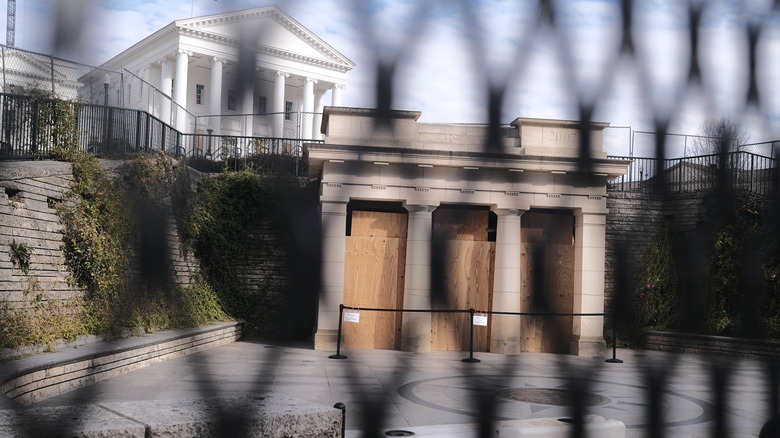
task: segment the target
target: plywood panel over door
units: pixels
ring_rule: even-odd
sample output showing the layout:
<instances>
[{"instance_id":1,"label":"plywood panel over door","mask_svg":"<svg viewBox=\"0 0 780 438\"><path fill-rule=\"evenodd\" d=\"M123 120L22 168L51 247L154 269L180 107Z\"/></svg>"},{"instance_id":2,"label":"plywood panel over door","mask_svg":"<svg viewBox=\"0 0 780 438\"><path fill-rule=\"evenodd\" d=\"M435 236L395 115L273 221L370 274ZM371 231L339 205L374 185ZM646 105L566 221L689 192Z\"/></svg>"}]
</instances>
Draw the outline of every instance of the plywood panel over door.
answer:
<instances>
[{"instance_id":1,"label":"plywood panel over door","mask_svg":"<svg viewBox=\"0 0 780 438\"><path fill-rule=\"evenodd\" d=\"M407 215L398 213L355 211L352 214L352 235L346 238L344 304L351 307L399 309L403 307L403 292L406 246ZM400 349L401 312L387 312L361 311L359 323L344 322L345 348Z\"/></svg>"},{"instance_id":2,"label":"plywood panel over door","mask_svg":"<svg viewBox=\"0 0 780 438\"><path fill-rule=\"evenodd\" d=\"M440 305L449 309L473 309L491 311L495 247L495 242L487 242L488 210L452 209L439 207L434 214L433 232L435 237L446 241L446 248L444 265L445 289L449 301ZM464 351L469 349L469 332L471 322L467 313L434 313L432 319L432 349L437 350L447 350ZM490 318L487 326L474 326L474 351L489 351Z\"/></svg>"},{"instance_id":3,"label":"plywood panel over door","mask_svg":"<svg viewBox=\"0 0 780 438\"><path fill-rule=\"evenodd\" d=\"M571 313L573 309L573 276L574 270L573 215L564 213L533 210L523 214L521 221L522 225L521 238L521 308L525 311L540 311L545 309L552 313ZM521 317L521 351L537 352L568 353L572 329L572 317ZM546 307L534 302L533 289L538 288ZM534 259L541 263L537 272L533 272ZM540 274L543 278L534 278Z\"/></svg>"}]
</instances>

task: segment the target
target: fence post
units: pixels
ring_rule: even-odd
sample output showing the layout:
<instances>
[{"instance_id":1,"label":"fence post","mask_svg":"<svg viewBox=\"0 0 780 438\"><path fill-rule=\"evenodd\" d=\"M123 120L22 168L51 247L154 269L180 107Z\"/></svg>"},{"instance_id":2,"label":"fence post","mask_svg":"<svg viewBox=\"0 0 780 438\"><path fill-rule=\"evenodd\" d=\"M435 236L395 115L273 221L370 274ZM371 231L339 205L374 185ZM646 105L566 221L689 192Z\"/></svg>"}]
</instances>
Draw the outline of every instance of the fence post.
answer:
<instances>
[{"instance_id":1,"label":"fence post","mask_svg":"<svg viewBox=\"0 0 780 438\"><path fill-rule=\"evenodd\" d=\"M469 352L470 353L469 358L462 359L462 362L471 363L478 363L481 361L473 357L474 349L473 350L474 334L474 319L475 309L470 307L469 312L470 339L470 343Z\"/></svg>"},{"instance_id":2,"label":"fence post","mask_svg":"<svg viewBox=\"0 0 780 438\"><path fill-rule=\"evenodd\" d=\"M55 73L54 66L53 56L49 56L50 62L51 75L50 73L51 78L51 82L52 98L56 98L55 78L54 71Z\"/></svg>"},{"instance_id":3,"label":"fence post","mask_svg":"<svg viewBox=\"0 0 780 438\"><path fill-rule=\"evenodd\" d=\"M340 354L342 332L343 316L344 305L340 303L339 308L339 319L338 323L337 344L337 349L336 354L328 356L333 359L346 359L347 356Z\"/></svg>"},{"instance_id":4,"label":"fence post","mask_svg":"<svg viewBox=\"0 0 780 438\"><path fill-rule=\"evenodd\" d=\"M2 93L6 93L8 92L7 87L6 68L5 63L6 56L5 51L5 46L1 46L0 49L2 52L1 57L2 55L2 61L3 83Z\"/></svg>"}]
</instances>

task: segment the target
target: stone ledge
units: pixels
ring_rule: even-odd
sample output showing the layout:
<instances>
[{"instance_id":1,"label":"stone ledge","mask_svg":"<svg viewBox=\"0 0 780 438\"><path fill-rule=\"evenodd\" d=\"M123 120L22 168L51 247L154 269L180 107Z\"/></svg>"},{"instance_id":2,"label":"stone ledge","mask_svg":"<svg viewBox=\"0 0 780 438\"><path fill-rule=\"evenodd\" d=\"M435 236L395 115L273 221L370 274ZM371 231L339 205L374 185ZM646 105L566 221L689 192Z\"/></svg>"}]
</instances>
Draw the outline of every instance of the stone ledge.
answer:
<instances>
[{"instance_id":1,"label":"stone ledge","mask_svg":"<svg viewBox=\"0 0 780 438\"><path fill-rule=\"evenodd\" d=\"M0 436L50 436L54 431L59 436L84 438L113 436L130 437L213 436L272 437L331 438L341 437L341 411L330 407L277 395L262 396L242 396L187 400L166 400L104 403L93 405L69 406L15 410L0 410Z\"/></svg>"},{"instance_id":2,"label":"stone ledge","mask_svg":"<svg viewBox=\"0 0 780 438\"><path fill-rule=\"evenodd\" d=\"M697 354L714 354L753 359L775 359L780 358L780 342L774 341L768 341L684 333L651 331L647 333L645 341L645 349L652 350Z\"/></svg>"},{"instance_id":3,"label":"stone ledge","mask_svg":"<svg viewBox=\"0 0 780 438\"><path fill-rule=\"evenodd\" d=\"M0 406L14 407L19 404L26 405L52 397L71 390L157 363L236 341L241 335L242 323L229 322L188 329L163 332L142 337L129 338L114 342L100 342L58 352L39 355L13 361L0 365L0 381L4 396L0 402Z\"/></svg>"}]
</instances>

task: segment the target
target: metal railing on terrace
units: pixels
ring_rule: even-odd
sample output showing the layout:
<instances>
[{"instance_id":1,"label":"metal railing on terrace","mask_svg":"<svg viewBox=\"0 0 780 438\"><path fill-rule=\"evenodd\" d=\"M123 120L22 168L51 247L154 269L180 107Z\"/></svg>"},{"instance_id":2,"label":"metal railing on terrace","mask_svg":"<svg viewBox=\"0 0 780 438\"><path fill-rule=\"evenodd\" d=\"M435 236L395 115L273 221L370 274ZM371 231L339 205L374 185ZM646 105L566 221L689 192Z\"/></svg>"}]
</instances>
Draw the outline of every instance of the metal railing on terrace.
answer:
<instances>
[{"instance_id":1,"label":"metal railing on terrace","mask_svg":"<svg viewBox=\"0 0 780 438\"><path fill-rule=\"evenodd\" d=\"M730 189L745 190L767 196L773 195L776 189L775 185L778 169L776 159L743 151L736 151L723 154L714 154L668 159L610 156L615 159L628 159L633 160L626 174L608 183L608 190L618 192L665 193L684 193L708 191L717 188L719 184L728 184Z\"/></svg>"},{"instance_id":2,"label":"metal railing on terrace","mask_svg":"<svg viewBox=\"0 0 780 438\"><path fill-rule=\"evenodd\" d=\"M59 141L57 137L73 129L80 150L102 157L117 157L136 153L162 151L177 157L200 158L210 161L228 161L247 160L254 156L269 155L290 157L291 166L288 170L298 174L304 170L301 161L304 142L322 142L303 138L282 138L216 134L212 132L200 133L182 133L148 112L109 106L73 102L21 95L0 93L0 159L30 159L50 156ZM53 109L55 104L66 105L73 117L57 119L57 114Z\"/></svg>"},{"instance_id":3,"label":"metal railing on terrace","mask_svg":"<svg viewBox=\"0 0 780 438\"><path fill-rule=\"evenodd\" d=\"M656 153L657 136L655 132L645 131L636 131L629 127L609 127L603 130L603 149L609 156L635 158L643 158L654 157ZM701 135L679 134L666 133L664 137L665 147L665 159L676 159L700 156L712 153L714 149L713 145L719 142L720 138ZM748 152L753 154L772 158L776 158L780 147L780 140L741 144L734 138L729 146L729 150Z\"/></svg>"}]
</instances>

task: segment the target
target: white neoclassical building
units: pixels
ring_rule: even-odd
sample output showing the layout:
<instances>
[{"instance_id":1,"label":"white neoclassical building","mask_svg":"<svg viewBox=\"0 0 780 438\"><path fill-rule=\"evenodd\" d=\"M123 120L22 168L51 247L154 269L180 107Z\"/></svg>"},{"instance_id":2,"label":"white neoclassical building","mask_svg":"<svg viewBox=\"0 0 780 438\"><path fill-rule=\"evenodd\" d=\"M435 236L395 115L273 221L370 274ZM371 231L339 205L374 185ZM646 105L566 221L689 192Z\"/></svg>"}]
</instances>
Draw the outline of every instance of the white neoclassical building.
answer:
<instances>
[{"instance_id":1,"label":"white neoclassical building","mask_svg":"<svg viewBox=\"0 0 780 438\"><path fill-rule=\"evenodd\" d=\"M316 349L335 350L339 323L339 305L344 303L350 316L342 325L345 348L381 348L417 351L469 349L471 321L468 314L427 311L476 309L485 325L474 326L474 350L502 353L537 351L597 355L604 351L603 316L521 316L516 313L597 314L604 312L604 279L607 182L625 173L630 161L607 159L602 149L602 131L608 124L593 124L589 129L592 163L585 167L578 161L581 130L577 122L519 118L501 130L499 145L486 153L484 145L488 132L486 126L418 123L419 112L396 111L388 124L376 125L373 110L327 107L324 113L325 144L308 144L310 171L321 178L320 202L323 237L323 276L315 338ZM407 309L405 313L353 309Z\"/></svg>"},{"instance_id":2,"label":"white neoclassical building","mask_svg":"<svg viewBox=\"0 0 780 438\"><path fill-rule=\"evenodd\" d=\"M34 90L38 90L50 93L54 96L64 99L77 99L79 90L83 84L78 81L78 65L62 59L42 55L8 46L0 46L0 70L2 74L2 92L12 94L20 94Z\"/></svg>"},{"instance_id":3,"label":"white neoclassical building","mask_svg":"<svg viewBox=\"0 0 780 438\"><path fill-rule=\"evenodd\" d=\"M346 82L345 76L355 64L276 6L264 7L174 21L106 62L81 81L92 85L83 89L81 99L95 103L145 110L184 133L212 131L216 134L312 139L320 137L319 131L322 109L326 104L340 106L342 93ZM242 56L250 61L238 63Z\"/></svg>"}]
</instances>

